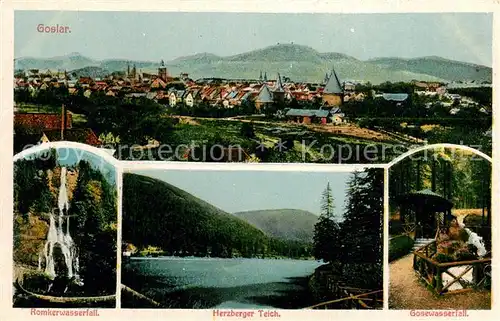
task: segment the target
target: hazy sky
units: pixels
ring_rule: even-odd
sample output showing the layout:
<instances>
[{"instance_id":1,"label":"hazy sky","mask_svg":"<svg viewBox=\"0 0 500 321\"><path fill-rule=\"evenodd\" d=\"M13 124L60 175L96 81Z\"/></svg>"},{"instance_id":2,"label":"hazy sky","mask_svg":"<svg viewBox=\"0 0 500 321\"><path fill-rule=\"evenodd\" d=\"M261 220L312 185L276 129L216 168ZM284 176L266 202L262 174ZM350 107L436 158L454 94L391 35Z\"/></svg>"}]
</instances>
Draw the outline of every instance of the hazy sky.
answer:
<instances>
[{"instance_id":1,"label":"hazy sky","mask_svg":"<svg viewBox=\"0 0 500 321\"><path fill-rule=\"evenodd\" d=\"M352 173L346 172L296 172L274 171L220 171L192 170L188 171L174 170L140 170L132 173L148 176L162 180L184 190L217 207L230 213L241 211L271 209L300 209L309 211L317 215L320 214L321 195L329 181L336 207L336 215L341 215L344 211L344 205L347 187L347 181Z\"/></svg>"},{"instance_id":2,"label":"hazy sky","mask_svg":"<svg viewBox=\"0 0 500 321\"><path fill-rule=\"evenodd\" d=\"M65 55L72 52L77 52L94 59L118 58L139 60L166 61L182 56L205 52L226 56L261 48L279 43L295 43L309 46L321 52L340 52L362 59L385 56L412 57L437 55L446 58L492 66L492 14L480 13L350 14L296 14L216 13L158 13L136 12L104 12L16 11L15 16L15 57L49 57ZM69 26L72 31L68 34L46 34L37 32L37 24Z\"/></svg>"}]
</instances>

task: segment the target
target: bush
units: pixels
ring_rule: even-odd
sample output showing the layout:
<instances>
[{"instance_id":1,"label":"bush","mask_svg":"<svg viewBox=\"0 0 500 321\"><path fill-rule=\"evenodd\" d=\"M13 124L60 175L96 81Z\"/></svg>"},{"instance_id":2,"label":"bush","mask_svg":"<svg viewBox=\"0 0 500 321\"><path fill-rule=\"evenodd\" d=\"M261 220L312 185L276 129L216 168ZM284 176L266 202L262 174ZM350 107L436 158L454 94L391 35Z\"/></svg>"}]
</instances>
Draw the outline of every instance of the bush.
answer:
<instances>
[{"instance_id":1,"label":"bush","mask_svg":"<svg viewBox=\"0 0 500 321\"><path fill-rule=\"evenodd\" d=\"M481 215L469 214L464 218L463 223L464 223L466 227L471 226L481 226L483 223L483 219Z\"/></svg>"},{"instance_id":2,"label":"bush","mask_svg":"<svg viewBox=\"0 0 500 321\"><path fill-rule=\"evenodd\" d=\"M251 123L244 122L241 126L240 133L243 137L250 138L255 138L255 133L253 125Z\"/></svg>"},{"instance_id":3,"label":"bush","mask_svg":"<svg viewBox=\"0 0 500 321\"><path fill-rule=\"evenodd\" d=\"M348 263L343 266L342 281L350 286L369 289L382 289L383 269L382 264L372 263Z\"/></svg>"},{"instance_id":4,"label":"bush","mask_svg":"<svg viewBox=\"0 0 500 321\"><path fill-rule=\"evenodd\" d=\"M390 240L389 249L389 262L393 261L408 254L412 249L414 244L414 240L410 237L406 235L401 235Z\"/></svg>"},{"instance_id":5,"label":"bush","mask_svg":"<svg viewBox=\"0 0 500 321\"><path fill-rule=\"evenodd\" d=\"M455 254L455 260L458 261L464 261L475 260L477 259L477 255L473 254L477 252L477 247L475 250L470 248L462 248L464 249L459 249Z\"/></svg>"},{"instance_id":6,"label":"bush","mask_svg":"<svg viewBox=\"0 0 500 321\"><path fill-rule=\"evenodd\" d=\"M440 263L451 262L455 261L455 260L453 256L441 253L438 253L434 258L434 260Z\"/></svg>"}]
</instances>

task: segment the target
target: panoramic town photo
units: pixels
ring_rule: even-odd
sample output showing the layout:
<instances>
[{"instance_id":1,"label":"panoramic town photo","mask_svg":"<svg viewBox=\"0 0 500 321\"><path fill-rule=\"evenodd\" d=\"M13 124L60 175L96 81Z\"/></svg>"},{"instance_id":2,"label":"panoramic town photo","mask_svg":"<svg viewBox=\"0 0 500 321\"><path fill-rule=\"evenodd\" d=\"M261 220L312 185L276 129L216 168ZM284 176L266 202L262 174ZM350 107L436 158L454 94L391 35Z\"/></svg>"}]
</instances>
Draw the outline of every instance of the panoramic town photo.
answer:
<instances>
[{"instance_id":1,"label":"panoramic town photo","mask_svg":"<svg viewBox=\"0 0 500 321\"><path fill-rule=\"evenodd\" d=\"M35 147L15 157L14 165L13 262L13 306L23 308L114 308L116 304L117 224L117 201L116 172L113 166L97 155L79 149L62 147L46 149ZM90 315L96 311L90 310Z\"/></svg>"},{"instance_id":2,"label":"panoramic town photo","mask_svg":"<svg viewBox=\"0 0 500 321\"><path fill-rule=\"evenodd\" d=\"M201 309L383 309L383 169L368 169L349 172L312 172L245 170L193 170L135 169L124 173L123 183L121 297L121 308Z\"/></svg>"},{"instance_id":3,"label":"panoramic town photo","mask_svg":"<svg viewBox=\"0 0 500 321\"><path fill-rule=\"evenodd\" d=\"M195 162L331 163L387 163L405 151L424 144L451 143L474 146L491 156L492 93L492 13L293 14L145 12L17 11L15 15L14 90L14 149L17 153L28 145L64 140L114 149L114 157L124 160L188 161ZM62 128L66 130L64 138L59 134Z\"/></svg>"},{"instance_id":4,"label":"panoramic town photo","mask_svg":"<svg viewBox=\"0 0 500 321\"><path fill-rule=\"evenodd\" d=\"M409 310L415 309L430 310L448 309L461 310L462 317L465 310L491 310L492 264L491 160L458 147L428 149L410 156L390 167L389 174L389 253L390 269L389 308Z\"/></svg>"}]
</instances>

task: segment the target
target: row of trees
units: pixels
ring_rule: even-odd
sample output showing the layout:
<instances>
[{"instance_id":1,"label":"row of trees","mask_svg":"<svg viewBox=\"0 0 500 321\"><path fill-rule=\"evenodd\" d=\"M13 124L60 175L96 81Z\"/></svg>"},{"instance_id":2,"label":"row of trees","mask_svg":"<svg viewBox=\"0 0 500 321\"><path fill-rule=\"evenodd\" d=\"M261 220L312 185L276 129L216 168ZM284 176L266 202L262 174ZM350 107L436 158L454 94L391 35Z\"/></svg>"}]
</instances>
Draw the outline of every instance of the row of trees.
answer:
<instances>
[{"instance_id":1,"label":"row of trees","mask_svg":"<svg viewBox=\"0 0 500 321\"><path fill-rule=\"evenodd\" d=\"M448 148L443 149L423 151L404 160L393 166L390 171L390 196L392 200L399 195L424 189L429 189L450 199L458 209L485 208L489 206L491 195L491 162L477 155L458 150L454 151Z\"/></svg>"},{"instance_id":2,"label":"row of trees","mask_svg":"<svg viewBox=\"0 0 500 321\"><path fill-rule=\"evenodd\" d=\"M67 88L63 87L56 88L50 87L45 90L40 90L37 95L33 97L24 89L16 91L15 96L16 101L26 102L26 97L31 97L27 102L54 106L58 111L63 103L69 110L78 114L83 114L87 120L86 126L92 129L98 135L110 133L114 136L120 138L121 143L130 145L147 143L148 139L155 139L161 142L168 142L168 136L173 130L173 120L165 116L166 111L164 106L145 98L129 98L108 96L101 92L95 92L88 98L84 96L82 89L75 95L69 95ZM30 140L32 133L41 134L33 128L21 128L17 127L16 133L20 139L25 136Z\"/></svg>"},{"instance_id":3,"label":"row of trees","mask_svg":"<svg viewBox=\"0 0 500 321\"><path fill-rule=\"evenodd\" d=\"M344 281L347 285L362 288L382 289L382 267L383 253L382 248L383 236L383 171L379 169L368 169L363 172L354 172L348 184L348 197L342 218L334 217L335 204L329 183L322 196L321 214L318 222L315 226L314 236L313 251L315 257L322 260L331 265L339 281Z\"/></svg>"}]
</instances>

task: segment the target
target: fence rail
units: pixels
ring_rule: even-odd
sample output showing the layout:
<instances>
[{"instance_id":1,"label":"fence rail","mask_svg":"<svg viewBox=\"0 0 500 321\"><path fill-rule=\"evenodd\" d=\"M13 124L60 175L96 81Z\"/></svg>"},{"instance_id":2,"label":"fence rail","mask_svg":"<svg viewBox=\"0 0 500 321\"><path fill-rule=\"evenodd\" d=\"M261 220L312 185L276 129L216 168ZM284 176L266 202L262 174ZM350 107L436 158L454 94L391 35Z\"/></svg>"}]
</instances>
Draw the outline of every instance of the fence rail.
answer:
<instances>
[{"instance_id":1,"label":"fence rail","mask_svg":"<svg viewBox=\"0 0 500 321\"><path fill-rule=\"evenodd\" d=\"M436 241L434 241L414 251L413 269L419 273L421 279L425 281L436 293L440 295L464 292L473 290L482 286L491 278L491 258L486 258L474 260L449 262L438 262L433 259L434 254L437 252ZM463 270L456 274L449 269L463 266ZM444 274L453 278L445 284L443 281ZM453 290L450 287L458 282L462 288ZM472 271L472 280L465 279L465 276ZM487 257L491 253L487 253Z\"/></svg>"},{"instance_id":2,"label":"fence rail","mask_svg":"<svg viewBox=\"0 0 500 321\"><path fill-rule=\"evenodd\" d=\"M380 308L383 304L383 290L379 290L362 293L354 295L354 294L348 292L348 290L354 291L363 289L352 288L346 287L342 290L345 290L344 294L348 296L337 299L324 302L305 308L306 309L339 309L343 308L350 309L373 309Z\"/></svg>"}]
</instances>

